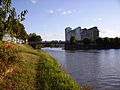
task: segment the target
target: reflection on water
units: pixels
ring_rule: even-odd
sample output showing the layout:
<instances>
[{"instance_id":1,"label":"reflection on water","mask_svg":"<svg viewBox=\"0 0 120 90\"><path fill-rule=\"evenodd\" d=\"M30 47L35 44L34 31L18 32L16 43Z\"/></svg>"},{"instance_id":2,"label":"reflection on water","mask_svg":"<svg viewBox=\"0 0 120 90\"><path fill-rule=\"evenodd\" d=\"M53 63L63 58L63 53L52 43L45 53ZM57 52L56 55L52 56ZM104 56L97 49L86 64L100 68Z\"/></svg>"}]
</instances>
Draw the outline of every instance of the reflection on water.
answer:
<instances>
[{"instance_id":1,"label":"reflection on water","mask_svg":"<svg viewBox=\"0 0 120 90\"><path fill-rule=\"evenodd\" d=\"M93 87L93 90L120 90L120 50L113 50L115 49L107 50L84 50L70 51L66 51L59 48L58 49L52 48L47 48L43 50L45 51L52 56L57 59L59 63L61 63L62 66L65 71L70 74L70 75L75 81L81 85L88 85Z\"/></svg>"}]
</instances>

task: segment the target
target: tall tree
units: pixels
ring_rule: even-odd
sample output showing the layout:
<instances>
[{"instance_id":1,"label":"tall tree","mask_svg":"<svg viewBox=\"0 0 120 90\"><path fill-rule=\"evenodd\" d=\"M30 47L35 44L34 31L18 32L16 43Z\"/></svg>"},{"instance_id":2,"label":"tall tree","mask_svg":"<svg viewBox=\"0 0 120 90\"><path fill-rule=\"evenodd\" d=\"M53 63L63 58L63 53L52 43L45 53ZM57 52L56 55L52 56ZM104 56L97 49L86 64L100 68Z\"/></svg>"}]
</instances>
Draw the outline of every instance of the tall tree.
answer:
<instances>
[{"instance_id":1,"label":"tall tree","mask_svg":"<svg viewBox=\"0 0 120 90\"><path fill-rule=\"evenodd\" d=\"M42 41L42 39L40 35L36 35L35 33L30 33L29 36L28 40L29 42Z\"/></svg>"},{"instance_id":2,"label":"tall tree","mask_svg":"<svg viewBox=\"0 0 120 90\"><path fill-rule=\"evenodd\" d=\"M13 35L12 29L17 25L18 25L18 23L24 20L25 20L25 15L29 12L26 10L22 11L21 14L17 15L16 11L14 7L11 7L12 2L10 1L12 0L0 0L0 36L3 36L3 34L8 33L12 35Z\"/></svg>"},{"instance_id":3,"label":"tall tree","mask_svg":"<svg viewBox=\"0 0 120 90\"><path fill-rule=\"evenodd\" d=\"M28 38L28 35L26 31L25 32L25 28L23 24L21 23L17 24L19 25L15 25L17 26L12 29L12 30L14 34L15 37L21 39L25 40L26 39Z\"/></svg>"}]
</instances>

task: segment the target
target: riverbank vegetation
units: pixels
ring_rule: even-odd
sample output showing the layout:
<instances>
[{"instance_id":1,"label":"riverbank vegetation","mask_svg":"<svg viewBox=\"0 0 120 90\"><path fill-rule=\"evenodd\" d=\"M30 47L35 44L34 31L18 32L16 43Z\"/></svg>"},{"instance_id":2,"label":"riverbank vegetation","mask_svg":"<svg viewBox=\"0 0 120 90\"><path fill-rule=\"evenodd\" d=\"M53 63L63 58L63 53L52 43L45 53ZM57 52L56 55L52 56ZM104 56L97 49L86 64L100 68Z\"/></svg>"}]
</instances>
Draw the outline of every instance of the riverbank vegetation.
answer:
<instances>
[{"instance_id":1,"label":"riverbank vegetation","mask_svg":"<svg viewBox=\"0 0 120 90\"><path fill-rule=\"evenodd\" d=\"M93 41L88 38L83 39L82 41L78 41L74 38L71 42L71 39L70 42L66 42L65 45L65 49L68 50L75 50L84 49L82 50L91 49L120 49L120 38L116 37L117 38L110 38L106 37L104 38L98 37L97 39ZM76 42L73 42L74 41Z\"/></svg>"},{"instance_id":2,"label":"riverbank vegetation","mask_svg":"<svg viewBox=\"0 0 120 90\"><path fill-rule=\"evenodd\" d=\"M70 76L63 71L58 65L55 59L45 53L44 51L40 50L39 51L35 50L31 47L28 45L21 45L10 43L5 42L1 42L2 47L1 45L0 51L1 49L2 51L0 55L0 64L4 63L3 67L0 70L0 89L3 90L3 89L16 90L20 89L27 90L64 90L79 90L79 85L74 82L70 77ZM2 55L7 56L5 57L1 56Z\"/></svg>"}]
</instances>

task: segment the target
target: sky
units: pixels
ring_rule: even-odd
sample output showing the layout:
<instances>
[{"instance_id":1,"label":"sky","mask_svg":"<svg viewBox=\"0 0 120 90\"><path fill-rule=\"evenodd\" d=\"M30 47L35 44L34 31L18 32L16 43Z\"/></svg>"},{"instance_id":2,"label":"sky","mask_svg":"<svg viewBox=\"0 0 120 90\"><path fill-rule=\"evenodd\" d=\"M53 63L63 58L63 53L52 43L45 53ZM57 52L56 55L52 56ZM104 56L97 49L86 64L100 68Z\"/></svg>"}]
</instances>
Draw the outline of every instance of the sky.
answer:
<instances>
[{"instance_id":1,"label":"sky","mask_svg":"<svg viewBox=\"0 0 120 90\"><path fill-rule=\"evenodd\" d=\"M65 29L66 27L70 27L73 29L80 26L82 28L90 28L96 26L97 26L100 31L100 37L120 37L120 0L11 0L13 1L12 6L15 7L18 14L22 11L26 9L30 12L26 15L26 20L20 23L23 23L28 34L31 33L35 33L42 36L43 41L58 40L65 40Z\"/></svg>"}]
</instances>

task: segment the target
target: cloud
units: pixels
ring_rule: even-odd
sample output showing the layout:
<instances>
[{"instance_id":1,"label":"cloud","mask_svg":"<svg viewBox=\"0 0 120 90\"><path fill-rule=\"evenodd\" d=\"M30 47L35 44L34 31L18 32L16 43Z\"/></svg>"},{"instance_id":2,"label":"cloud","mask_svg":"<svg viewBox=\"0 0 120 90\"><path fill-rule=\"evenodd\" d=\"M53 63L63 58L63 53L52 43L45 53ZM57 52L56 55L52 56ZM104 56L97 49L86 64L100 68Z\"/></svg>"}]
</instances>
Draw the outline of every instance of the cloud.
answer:
<instances>
[{"instance_id":1,"label":"cloud","mask_svg":"<svg viewBox=\"0 0 120 90\"><path fill-rule=\"evenodd\" d=\"M102 21L104 19L100 18L94 18L93 21L97 22L98 21Z\"/></svg>"},{"instance_id":2,"label":"cloud","mask_svg":"<svg viewBox=\"0 0 120 90\"><path fill-rule=\"evenodd\" d=\"M49 33L47 34L41 34L42 37L44 41L47 40L45 41L58 40L64 40L64 34L60 33L62 34Z\"/></svg>"},{"instance_id":3,"label":"cloud","mask_svg":"<svg viewBox=\"0 0 120 90\"><path fill-rule=\"evenodd\" d=\"M103 18L98 18L98 21L101 21L102 19Z\"/></svg>"},{"instance_id":4,"label":"cloud","mask_svg":"<svg viewBox=\"0 0 120 90\"><path fill-rule=\"evenodd\" d=\"M64 15L68 13L64 11L60 13Z\"/></svg>"},{"instance_id":5,"label":"cloud","mask_svg":"<svg viewBox=\"0 0 120 90\"><path fill-rule=\"evenodd\" d=\"M53 14L56 13L64 15L73 13L73 11L71 10L67 10L60 8L59 8L56 10L51 9L47 11L49 14Z\"/></svg>"},{"instance_id":6,"label":"cloud","mask_svg":"<svg viewBox=\"0 0 120 90\"><path fill-rule=\"evenodd\" d=\"M37 3L38 0L32 0L30 1L34 4Z\"/></svg>"},{"instance_id":7,"label":"cloud","mask_svg":"<svg viewBox=\"0 0 120 90\"><path fill-rule=\"evenodd\" d=\"M63 11L63 9L61 8L59 8L58 11L59 12Z\"/></svg>"},{"instance_id":8,"label":"cloud","mask_svg":"<svg viewBox=\"0 0 120 90\"><path fill-rule=\"evenodd\" d=\"M100 33L110 33L108 31L100 30Z\"/></svg>"},{"instance_id":9,"label":"cloud","mask_svg":"<svg viewBox=\"0 0 120 90\"><path fill-rule=\"evenodd\" d=\"M119 37L120 35L119 29L118 32L116 29L115 31L110 29L106 29L104 30L100 30L100 37L112 37L110 38Z\"/></svg>"},{"instance_id":10,"label":"cloud","mask_svg":"<svg viewBox=\"0 0 120 90\"><path fill-rule=\"evenodd\" d=\"M55 12L52 10L48 10L49 15L50 14L53 14Z\"/></svg>"},{"instance_id":11,"label":"cloud","mask_svg":"<svg viewBox=\"0 0 120 90\"><path fill-rule=\"evenodd\" d=\"M71 14L73 12L69 10L65 10L67 11L63 11L60 13L64 15L67 14Z\"/></svg>"},{"instance_id":12,"label":"cloud","mask_svg":"<svg viewBox=\"0 0 120 90\"><path fill-rule=\"evenodd\" d=\"M72 11L67 11L68 14L72 13Z\"/></svg>"},{"instance_id":13,"label":"cloud","mask_svg":"<svg viewBox=\"0 0 120 90\"><path fill-rule=\"evenodd\" d=\"M74 13L72 12L74 11L65 9L59 8L57 10L60 14L64 15Z\"/></svg>"}]
</instances>

